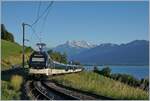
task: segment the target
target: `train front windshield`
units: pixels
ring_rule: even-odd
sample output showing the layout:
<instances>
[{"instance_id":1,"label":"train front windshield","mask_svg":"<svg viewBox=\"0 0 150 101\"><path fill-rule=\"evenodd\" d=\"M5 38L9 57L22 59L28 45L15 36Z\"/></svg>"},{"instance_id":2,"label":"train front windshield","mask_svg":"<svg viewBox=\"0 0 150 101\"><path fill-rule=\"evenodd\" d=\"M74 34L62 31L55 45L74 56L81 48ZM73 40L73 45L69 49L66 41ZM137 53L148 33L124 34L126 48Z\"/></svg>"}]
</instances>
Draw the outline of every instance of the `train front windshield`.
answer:
<instances>
[{"instance_id":1,"label":"train front windshield","mask_svg":"<svg viewBox=\"0 0 150 101\"><path fill-rule=\"evenodd\" d=\"M44 62L45 60L46 59L39 57L41 58L37 57L33 57L32 60L32 62Z\"/></svg>"},{"instance_id":2,"label":"train front windshield","mask_svg":"<svg viewBox=\"0 0 150 101\"><path fill-rule=\"evenodd\" d=\"M47 57L45 53L40 53L36 52L32 54L30 58L30 62L29 63L30 67L37 68L41 68L46 67L46 62L48 57Z\"/></svg>"}]
</instances>

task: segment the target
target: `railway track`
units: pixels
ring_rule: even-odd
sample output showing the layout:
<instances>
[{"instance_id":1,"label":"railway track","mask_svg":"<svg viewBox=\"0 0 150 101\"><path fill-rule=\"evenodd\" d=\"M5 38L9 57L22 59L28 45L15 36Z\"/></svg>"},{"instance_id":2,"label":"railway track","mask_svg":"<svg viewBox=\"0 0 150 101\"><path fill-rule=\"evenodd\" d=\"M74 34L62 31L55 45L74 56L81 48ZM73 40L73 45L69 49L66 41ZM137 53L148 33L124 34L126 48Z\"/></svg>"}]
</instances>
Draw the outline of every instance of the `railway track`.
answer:
<instances>
[{"instance_id":1,"label":"railway track","mask_svg":"<svg viewBox=\"0 0 150 101\"><path fill-rule=\"evenodd\" d=\"M75 100L77 99L73 97L68 95L65 95L57 91L54 91L54 90L44 86L41 82L42 81L27 81L27 83L25 85L26 93L29 98L33 100L67 100L67 99L71 100Z\"/></svg>"},{"instance_id":2,"label":"railway track","mask_svg":"<svg viewBox=\"0 0 150 101\"><path fill-rule=\"evenodd\" d=\"M26 88L26 92L27 96L29 96L30 99L39 100L53 100L53 96L49 94L47 90L42 86L41 87L40 82L36 81L27 81L25 88Z\"/></svg>"}]
</instances>

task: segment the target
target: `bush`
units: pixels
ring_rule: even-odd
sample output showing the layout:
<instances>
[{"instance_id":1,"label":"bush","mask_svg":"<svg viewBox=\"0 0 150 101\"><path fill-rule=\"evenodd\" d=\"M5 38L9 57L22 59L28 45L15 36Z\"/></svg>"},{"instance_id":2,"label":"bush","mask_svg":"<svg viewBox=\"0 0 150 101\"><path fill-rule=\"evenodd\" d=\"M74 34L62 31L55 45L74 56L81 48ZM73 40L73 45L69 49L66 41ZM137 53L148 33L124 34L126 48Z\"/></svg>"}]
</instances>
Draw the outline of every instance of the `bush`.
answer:
<instances>
[{"instance_id":1,"label":"bush","mask_svg":"<svg viewBox=\"0 0 150 101\"><path fill-rule=\"evenodd\" d=\"M97 66L94 66L93 72L98 73L99 73L99 70Z\"/></svg>"},{"instance_id":2,"label":"bush","mask_svg":"<svg viewBox=\"0 0 150 101\"><path fill-rule=\"evenodd\" d=\"M111 76L110 77L115 80L117 80L124 83L128 84L128 85L136 87L140 85L140 81L135 78L131 75L127 74L121 74L117 73L119 74L111 74Z\"/></svg>"},{"instance_id":3,"label":"bush","mask_svg":"<svg viewBox=\"0 0 150 101\"><path fill-rule=\"evenodd\" d=\"M11 78L11 86L12 86L14 90L18 91L20 89L23 82L23 77L18 75L13 75Z\"/></svg>"},{"instance_id":4,"label":"bush","mask_svg":"<svg viewBox=\"0 0 150 101\"><path fill-rule=\"evenodd\" d=\"M25 52L27 52L25 53L30 52L34 50L30 47L25 47ZM22 51L21 52L22 54Z\"/></svg>"},{"instance_id":5,"label":"bush","mask_svg":"<svg viewBox=\"0 0 150 101\"><path fill-rule=\"evenodd\" d=\"M101 74L105 76L110 77L111 69L108 67L103 68L100 72L100 74Z\"/></svg>"},{"instance_id":6,"label":"bush","mask_svg":"<svg viewBox=\"0 0 150 101\"><path fill-rule=\"evenodd\" d=\"M149 91L149 79L147 78L144 79L143 77L140 81L140 88L145 89L143 90Z\"/></svg>"},{"instance_id":7,"label":"bush","mask_svg":"<svg viewBox=\"0 0 150 101\"><path fill-rule=\"evenodd\" d=\"M18 91L13 90L10 84L10 82L6 81L1 81L1 100L19 100L20 99L20 95L21 93L22 92Z\"/></svg>"}]
</instances>

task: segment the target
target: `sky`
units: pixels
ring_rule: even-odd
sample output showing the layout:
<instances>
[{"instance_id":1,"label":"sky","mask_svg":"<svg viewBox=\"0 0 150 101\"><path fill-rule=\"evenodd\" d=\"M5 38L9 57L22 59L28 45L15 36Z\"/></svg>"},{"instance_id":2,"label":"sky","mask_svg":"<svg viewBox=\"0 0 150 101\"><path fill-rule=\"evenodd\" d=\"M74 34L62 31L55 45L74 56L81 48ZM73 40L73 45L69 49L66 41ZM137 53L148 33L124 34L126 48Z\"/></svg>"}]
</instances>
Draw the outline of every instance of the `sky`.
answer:
<instances>
[{"instance_id":1,"label":"sky","mask_svg":"<svg viewBox=\"0 0 150 101\"><path fill-rule=\"evenodd\" d=\"M27 45L31 45L33 48L38 41L39 43L39 38L41 38L42 42L46 43L47 47L51 48L64 43L68 40L84 40L94 44L109 43L114 43L118 44L125 43L135 40L148 40L149 14L149 6L147 1L109 1L106 2L102 1L91 1L87 2L75 1L55 1L50 9L46 20L44 20L44 16L32 27L36 30L36 35L30 28L26 26L25 29L25 38L30 41L24 43ZM2 9L2 23L5 25L6 29L14 35L16 42L22 44L22 23L32 24L37 18L39 5L40 1L13 1L15 2L7 1L3 1L1 11ZM44 11L50 2L46 1L42 1L40 7L39 16ZM42 23L45 21L45 24Z\"/></svg>"}]
</instances>

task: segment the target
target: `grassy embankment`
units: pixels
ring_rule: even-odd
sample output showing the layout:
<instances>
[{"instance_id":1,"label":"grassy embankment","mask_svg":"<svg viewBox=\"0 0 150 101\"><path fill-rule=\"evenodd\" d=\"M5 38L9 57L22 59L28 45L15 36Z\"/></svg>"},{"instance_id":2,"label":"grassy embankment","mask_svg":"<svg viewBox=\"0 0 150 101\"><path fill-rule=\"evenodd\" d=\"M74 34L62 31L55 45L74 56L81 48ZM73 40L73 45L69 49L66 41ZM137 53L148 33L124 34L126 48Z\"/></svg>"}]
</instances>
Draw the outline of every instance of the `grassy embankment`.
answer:
<instances>
[{"instance_id":1,"label":"grassy embankment","mask_svg":"<svg viewBox=\"0 0 150 101\"><path fill-rule=\"evenodd\" d=\"M22 53L21 55L22 51L22 46L18 45L20 44L9 42L10 41L1 40L1 70L9 69L12 65L21 64L22 62ZM26 61L30 53L28 50L26 53L26 58L25 56L26 59Z\"/></svg>"},{"instance_id":2,"label":"grassy embankment","mask_svg":"<svg viewBox=\"0 0 150 101\"><path fill-rule=\"evenodd\" d=\"M14 100L21 99L22 94L21 89L24 78L25 73L24 72L21 68L16 70L8 70L13 66L11 65L21 64L22 60L22 56L21 54L22 50L22 46L16 43L8 42L10 41L1 40L1 70L6 70L2 72L1 73L1 91L2 89L1 95L1 99L4 100ZM30 53L28 50L26 53L26 61L27 59L27 55L31 54Z\"/></svg>"},{"instance_id":3,"label":"grassy embankment","mask_svg":"<svg viewBox=\"0 0 150 101\"><path fill-rule=\"evenodd\" d=\"M118 81L113 80L109 78L103 76L93 72L80 72L82 73L70 74L69 74L57 77L51 78L55 81L60 84L64 85L64 86L73 88L84 91L95 94L112 98L117 99L143 99L141 100L150 98L149 97L149 94L146 92L138 88L131 87Z\"/></svg>"}]
</instances>

